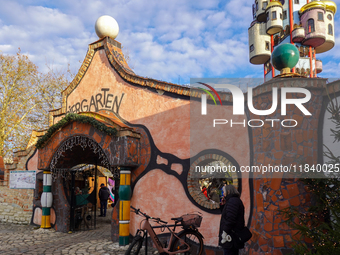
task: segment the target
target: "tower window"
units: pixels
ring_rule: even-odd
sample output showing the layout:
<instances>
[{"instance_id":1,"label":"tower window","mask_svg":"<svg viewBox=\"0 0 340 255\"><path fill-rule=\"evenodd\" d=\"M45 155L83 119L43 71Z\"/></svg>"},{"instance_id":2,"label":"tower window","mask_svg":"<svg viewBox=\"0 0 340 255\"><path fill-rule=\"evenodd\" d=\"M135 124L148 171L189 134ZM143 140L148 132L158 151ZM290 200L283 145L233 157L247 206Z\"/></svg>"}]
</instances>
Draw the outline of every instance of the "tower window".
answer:
<instances>
[{"instance_id":1,"label":"tower window","mask_svg":"<svg viewBox=\"0 0 340 255\"><path fill-rule=\"evenodd\" d=\"M324 19L323 12L318 12L318 21L324 21Z\"/></svg>"},{"instance_id":2,"label":"tower window","mask_svg":"<svg viewBox=\"0 0 340 255\"><path fill-rule=\"evenodd\" d=\"M251 45L250 48L250 52L254 51L254 45Z\"/></svg>"},{"instance_id":3,"label":"tower window","mask_svg":"<svg viewBox=\"0 0 340 255\"><path fill-rule=\"evenodd\" d=\"M328 14L327 17L329 20L332 20L332 15L330 14Z\"/></svg>"},{"instance_id":4,"label":"tower window","mask_svg":"<svg viewBox=\"0 0 340 255\"><path fill-rule=\"evenodd\" d=\"M299 0L294 0L294 4L299 4Z\"/></svg>"},{"instance_id":5,"label":"tower window","mask_svg":"<svg viewBox=\"0 0 340 255\"><path fill-rule=\"evenodd\" d=\"M309 19L308 22L308 30L307 28L308 33L310 33L315 32L314 19Z\"/></svg>"},{"instance_id":6,"label":"tower window","mask_svg":"<svg viewBox=\"0 0 340 255\"><path fill-rule=\"evenodd\" d=\"M329 35L333 35L333 28L331 24L328 24L328 33Z\"/></svg>"},{"instance_id":7,"label":"tower window","mask_svg":"<svg viewBox=\"0 0 340 255\"><path fill-rule=\"evenodd\" d=\"M276 11L273 11L272 14L272 20L278 19L277 18Z\"/></svg>"},{"instance_id":8,"label":"tower window","mask_svg":"<svg viewBox=\"0 0 340 255\"><path fill-rule=\"evenodd\" d=\"M270 49L270 44L267 40L265 43L265 50L269 51Z\"/></svg>"},{"instance_id":9,"label":"tower window","mask_svg":"<svg viewBox=\"0 0 340 255\"><path fill-rule=\"evenodd\" d=\"M280 18L282 21L283 17L283 14L281 12L280 14Z\"/></svg>"},{"instance_id":10,"label":"tower window","mask_svg":"<svg viewBox=\"0 0 340 255\"><path fill-rule=\"evenodd\" d=\"M265 0L263 3L262 9L265 10L268 4L267 0L266 2Z\"/></svg>"},{"instance_id":11,"label":"tower window","mask_svg":"<svg viewBox=\"0 0 340 255\"><path fill-rule=\"evenodd\" d=\"M287 11L285 9L283 12L283 20L287 19Z\"/></svg>"},{"instance_id":12,"label":"tower window","mask_svg":"<svg viewBox=\"0 0 340 255\"><path fill-rule=\"evenodd\" d=\"M256 11L258 11L258 2L256 2Z\"/></svg>"}]
</instances>

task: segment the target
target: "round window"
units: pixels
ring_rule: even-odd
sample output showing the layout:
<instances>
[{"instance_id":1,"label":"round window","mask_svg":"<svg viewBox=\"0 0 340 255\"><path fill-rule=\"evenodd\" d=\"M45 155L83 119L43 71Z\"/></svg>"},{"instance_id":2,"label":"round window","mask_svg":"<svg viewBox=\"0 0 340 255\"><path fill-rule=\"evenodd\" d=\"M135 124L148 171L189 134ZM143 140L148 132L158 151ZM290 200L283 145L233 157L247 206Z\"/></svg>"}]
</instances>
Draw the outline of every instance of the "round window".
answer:
<instances>
[{"instance_id":1,"label":"round window","mask_svg":"<svg viewBox=\"0 0 340 255\"><path fill-rule=\"evenodd\" d=\"M239 167L235 160L227 154L223 155L214 153L206 154L202 154L193 161L192 162L189 171L187 180L188 190L192 198L201 208L212 209L212 210L220 208L220 201L223 197L223 193L222 189L224 185L232 184L239 190L239 177L237 173L239 169Z\"/></svg>"},{"instance_id":2,"label":"round window","mask_svg":"<svg viewBox=\"0 0 340 255\"><path fill-rule=\"evenodd\" d=\"M332 15L330 14L328 14L327 17L329 20L332 20Z\"/></svg>"}]
</instances>

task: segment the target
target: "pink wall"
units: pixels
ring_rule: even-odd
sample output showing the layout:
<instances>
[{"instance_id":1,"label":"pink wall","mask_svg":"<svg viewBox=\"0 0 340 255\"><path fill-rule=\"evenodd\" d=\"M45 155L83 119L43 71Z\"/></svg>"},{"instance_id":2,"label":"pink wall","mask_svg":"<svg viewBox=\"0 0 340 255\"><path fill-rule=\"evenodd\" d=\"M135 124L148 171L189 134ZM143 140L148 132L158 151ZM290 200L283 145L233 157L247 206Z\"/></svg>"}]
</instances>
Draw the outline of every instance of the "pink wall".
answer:
<instances>
[{"instance_id":1,"label":"pink wall","mask_svg":"<svg viewBox=\"0 0 340 255\"><path fill-rule=\"evenodd\" d=\"M39 155L38 157L39 152L37 150L33 157L30 158L27 162L27 170L36 170L38 174L41 170L38 170L38 161Z\"/></svg>"},{"instance_id":2,"label":"pink wall","mask_svg":"<svg viewBox=\"0 0 340 255\"><path fill-rule=\"evenodd\" d=\"M67 102L68 106L81 102L84 98L88 98L101 92L101 88L110 88L109 93L119 97L124 93L118 114L124 119L134 124L142 124L147 126L156 142L157 147L161 150L175 155L181 158L185 158L189 157L189 138L179 142L177 138L178 134L185 137L189 137L189 119L182 119L178 120L176 116L184 115L188 116L189 112L189 107L185 108L177 108L185 105L189 105L189 101L179 100L148 91L144 88L130 85L123 81L120 77L111 67L103 49L96 53L86 74L78 86L69 96ZM171 123L170 128L176 126L176 130L165 129L162 123ZM174 111L174 115L168 116L162 113L170 110ZM163 142L159 143L156 141L161 141L166 137L168 138L167 144ZM151 117L154 121L150 122ZM146 122L141 121L143 118Z\"/></svg>"},{"instance_id":3,"label":"pink wall","mask_svg":"<svg viewBox=\"0 0 340 255\"><path fill-rule=\"evenodd\" d=\"M131 203L134 207L139 208L150 216L159 217L163 220L170 222L171 217L179 217L184 214L188 213L199 212L203 214L202 224L199 230L204 235L204 244L207 245L217 246L220 215L214 215L203 211L193 205L186 195L182 185L175 177L168 175L161 170L155 169L139 180L135 188ZM140 222L142 218L131 213L130 233L135 234Z\"/></svg>"},{"instance_id":4,"label":"pink wall","mask_svg":"<svg viewBox=\"0 0 340 255\"><path fill-rule=\"evenodd\" d=\"M81 102L85 99L90 102L92 95L101 94L104 98L103 88L108 88L107 93L122 99L119 110L119 117L133 124L140 124L146 126L150 132L157 148L162 152L171 154L181 159L187 159L205 149L214 148L229 154L241 165L249 165L249 145L247 129L234 129L226 131L224 137L209 134L202 131L201 135L210 143L199 144L190 150L190 101L177 98L176 94L171 97L152 92L143 87L130 85L123 80L111 67L104 50L99 50L94 56L85 76L67 99L67 110L71 106ZM216 246L217 242L220 216L204 212L195 206L188 198L179 180L175 177L167 174L160 170L155 169L148 173L139 180L134 188L132 200L132 205L143 210L147 213L166 220L192 211L201 211L204 216L201 231L205 238L205 244ZM242 179L242 198L246 207L246 220L248 219L250 208L249 179ZM131 214L131 227L130 231L133 235L141 218ZM231 116L231 110L226 114ZM238 118L245 119L245 115ZM94 105L90 111L94 111Z\"/></svg>"}]
</instances>

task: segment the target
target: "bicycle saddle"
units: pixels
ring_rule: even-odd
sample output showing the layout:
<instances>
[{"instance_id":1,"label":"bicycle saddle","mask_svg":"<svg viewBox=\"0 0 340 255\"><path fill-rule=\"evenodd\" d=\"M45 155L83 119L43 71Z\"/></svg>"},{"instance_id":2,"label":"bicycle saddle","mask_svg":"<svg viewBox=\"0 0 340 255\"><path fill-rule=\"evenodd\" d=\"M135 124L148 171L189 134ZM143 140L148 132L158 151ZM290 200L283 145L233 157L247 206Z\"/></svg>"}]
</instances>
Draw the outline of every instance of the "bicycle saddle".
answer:
<instances>
[{"instance_id":1,"label":"bicycle saddle","mask_svg":"<svg viewBox=\"0 0 340 255\"><path fill-rule=\"evenodd\" d=\"M183 220L183 218L182 217L178 217L176 218L171 218L171 220L179 222Z\"/></svg>"}]
</instances>

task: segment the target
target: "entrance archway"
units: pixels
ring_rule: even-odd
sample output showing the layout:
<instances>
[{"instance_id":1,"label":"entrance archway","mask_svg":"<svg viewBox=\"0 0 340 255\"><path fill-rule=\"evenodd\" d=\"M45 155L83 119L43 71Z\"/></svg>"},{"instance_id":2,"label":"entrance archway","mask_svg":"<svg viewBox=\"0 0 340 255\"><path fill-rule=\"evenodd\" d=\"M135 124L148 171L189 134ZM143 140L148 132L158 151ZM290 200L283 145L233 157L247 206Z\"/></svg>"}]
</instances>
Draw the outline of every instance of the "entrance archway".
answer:
<instances>
[{"instance_id":1,"label":"entrance archway","mask_svg":"<svg viewBox=\"0 0 340 255\"><path fill-rule=\"evenodd\" d=\"M66 227L66 231L87 230L95 229L97 226L97 215L98 201L97 196L99 189L98 183L104 183L107 185L107 179L99 174L105 169L115 175L115 182L119 181L119 174L116 167L111 167L107 156L99 144L88 136L80 135L76 135L68 138L62 142L54 154L50 164L50 169L53 183L52 188L53 199L55 208L64 208L60 214L65 216L56 218L56 224L61 225L67 223ZM61 189L61 193L58 189Z\"/></svg>"},{"instance_id":2,"label":"entrance archway","mask_svg":"<svg viewBox=\"0 0 340 255\"><path fill-rule=\"evenodd\" d=\"M140 156L140 134L133 129L121 123L117 124L113 120L99 114L91 114L90 118L87 112L85 116L79 115L68 118L68 114L62 121L63 125L58 128L52 126L47 133L48 137L43 137L39 147L39 153L38 168L44 171L44 180L51 179L44 184L44 188L45 196L42 196L43 218L44 216L44 203L49 213L49 208L53 207L56 217L55 228L59 231L66 232L75 228L77 223L75 219L77 206L75 200L77 175L84 179L84 183L88 177L95 180L91 194L87 194L90 201L92 193L92 204L96 204L97 192L97 184L98 168L102 168L111 173L115 178L119 177L118 167L124 167L133 168L139 166ZM89 208L83 210L81 216L82 220L88 216ZM85 167L91 168L91 171L83 169ZM55 132L48 132L53 129Z\"/></svg>"},{"instance_id":3,"label":"entrance archway","mask_svg":"<svg viewBox=\"0 0 340 255\"><path fill-rule=\"evenodd\" d=\"M111 170L111 167L109 162L109 158L106 154L102 147L94 140L90 137L85 135L75 135L70 137L69 137L62 142L56 151L53 155L49 168L53 171L53 169L60 168L69 168L73 167L77 165L86 164L99 165Z\"/></svg>"}]
</instances>

